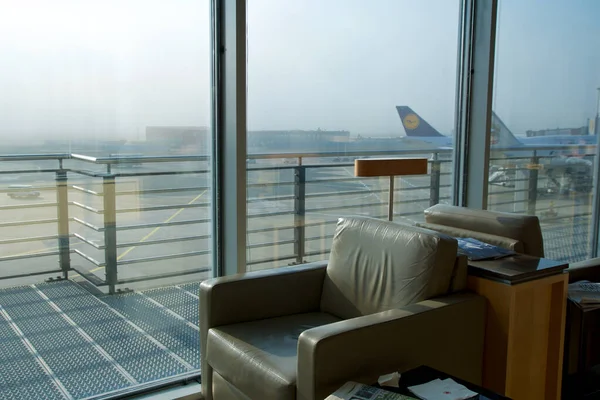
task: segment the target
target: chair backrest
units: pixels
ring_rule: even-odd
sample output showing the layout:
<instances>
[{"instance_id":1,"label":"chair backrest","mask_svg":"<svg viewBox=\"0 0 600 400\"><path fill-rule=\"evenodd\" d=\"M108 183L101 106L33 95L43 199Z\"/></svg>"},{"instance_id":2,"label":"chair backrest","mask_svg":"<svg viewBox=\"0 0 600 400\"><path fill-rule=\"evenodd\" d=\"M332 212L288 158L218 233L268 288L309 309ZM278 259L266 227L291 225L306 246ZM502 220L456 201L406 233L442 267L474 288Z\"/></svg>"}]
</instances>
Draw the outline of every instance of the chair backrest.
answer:
<instances>
[{"instance_id":1,"label":"chair backrest","mask_svg":"<svg viewBox=\"0 0 600 400\"><path fill-rule=\"evenodd\" d=\"M450 235L463 237L468 236L493 244L502 246L502 238L507 238L505 246L526 254L538 257L544 257L543 240L538 216L534 216L472 209L468 208L439 204L425 210L426 227L431 228L435 225L457 228L455 233L452 229L441 229L439 230Z\"/></svg>"},{"instance_id":2,"label":"chair backrest","mask_svg":"<svg viewBox=\"0 0 600 400\"><path fill-rule=\"evenodd\" d=\"M374 313L400 307L447 293L453 289L452 280L457 258L457 243L455 239L443 234L414 226L402 225L391 222L361 217L339 218L334 237L329 261L323 286L321 301L321 310L345 319Z\"/></svg>"}]
</instances>

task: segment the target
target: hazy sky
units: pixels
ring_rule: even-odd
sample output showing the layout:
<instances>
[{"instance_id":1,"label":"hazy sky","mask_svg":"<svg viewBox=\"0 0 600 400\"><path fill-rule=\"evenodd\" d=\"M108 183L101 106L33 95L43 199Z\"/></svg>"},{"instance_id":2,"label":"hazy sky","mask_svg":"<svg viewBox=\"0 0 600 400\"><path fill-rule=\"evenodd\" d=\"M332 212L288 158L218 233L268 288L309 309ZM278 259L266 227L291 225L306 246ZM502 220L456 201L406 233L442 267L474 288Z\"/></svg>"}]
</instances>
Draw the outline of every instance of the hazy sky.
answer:
<instances>
[{"instance_id":1,"label":"hazy sky","mask_svg":"<svg viewBox=\"0 0 600 400\"><path fill-rule=\"evenodd\" d=\"M586 125L586 118L594 118L596 111L597 89L600 85L600 1L594 0L505 0L500 0L498 29L494 107L497 113L515 133L523 132L528 129L540 129L554 127L574 127Z\"/></svg>"},{"instance_id":2,"label":"hazy sky","mask_svg":"<svg viewBox=\"0 0 600 400\"><path fill-rule=\"evenodd\" d=\"M143 138L146 125L208 125L210 118L210 81L209 0L0 0L0 136L4 138L56 137ZM395 105L409 105L443 133L451 132L453 125L459 0L295 0L248 0L248 121L250 129L344 129L356 134L404 134ZM600 84L600 2L593 0L500 0L495 109L516 134L528 129L580 126L595 113L596 89Z\"/></svg>"},{"instance_id":3,"label":"hazy sky","mask_svg":"<svg viewBox=\"0 0 600 400\"><path fill-rule=\"evenodd\" d=\"M52 137L85 135L96 138L122 136L143 138L146 125L206 125L209 118L210 50L209 1L204 0L0 0L0 135L7 136L47 135Z\"/></svg>"}]
</instances>

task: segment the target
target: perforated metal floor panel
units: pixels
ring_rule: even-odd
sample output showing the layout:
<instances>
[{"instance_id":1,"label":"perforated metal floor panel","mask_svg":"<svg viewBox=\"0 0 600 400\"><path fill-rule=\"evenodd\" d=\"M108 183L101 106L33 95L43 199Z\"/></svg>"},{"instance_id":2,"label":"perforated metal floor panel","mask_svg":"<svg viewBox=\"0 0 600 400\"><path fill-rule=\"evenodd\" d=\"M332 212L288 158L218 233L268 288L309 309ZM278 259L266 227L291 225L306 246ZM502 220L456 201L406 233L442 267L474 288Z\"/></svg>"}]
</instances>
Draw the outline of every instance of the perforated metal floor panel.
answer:
<instances>
[{"instance_id":1,"label":"perforated metal floor panel","mask_svg":"<svg viewBox=\"0 0 600 400\"><path fill-rule=\"evenodd\" d=\"M95 397L105 393L199 370L198 298L177 286L120 295L97 297L70 280L28 286L0 289L0 399L75 399Z\"/></svg>"},{"instance_id":2,"label":"perforated metal floor panel","mask_svg":"<svg viewBox=\"0 0 600 400\"><path fill-rule=\"evenodd\" d=\"M133 293L104 297L103 300L112 307L164 345L192 367L196 369L200 368L199 335L198 325L188 320L146 295L148 292ZM197 305L197 301L191 297L189 302ZM191 305L183 307L194 307Z\"/></svg>"}]
</instances>

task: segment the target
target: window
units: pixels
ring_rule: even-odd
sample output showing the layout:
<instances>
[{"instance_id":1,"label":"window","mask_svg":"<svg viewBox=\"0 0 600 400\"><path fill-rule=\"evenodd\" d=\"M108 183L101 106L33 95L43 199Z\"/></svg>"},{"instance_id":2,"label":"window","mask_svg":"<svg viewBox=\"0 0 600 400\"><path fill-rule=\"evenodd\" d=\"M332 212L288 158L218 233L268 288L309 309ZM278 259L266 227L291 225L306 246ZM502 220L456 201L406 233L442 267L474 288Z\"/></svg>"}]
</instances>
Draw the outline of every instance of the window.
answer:
<instances>
[{"instance_id":1,"label":"window","mask_svg":"<svg viewBox=\"0 0 600 400\"><path fill-rule=\"evenodd\" d=\"M248 0L248 129L247 140L249 159L256 161L247 165L247 248L248 270L327 259L337 218L346 215L366 215L385 219L387 215L388 178L354 178L354 159L366 157L424 157L429 159L430 172L427 176L397 177L395 183L394 221L422 219L424 209L439 202L450 202L455 96L459 1L418 1L380 0L376 2L343 0L288 2L273 0Z\"/></svg>"},{"instance_id":2,"label":"window","mask_svg":"<svg viewBox=\"0 0 600 400\"><path fill-rule=\"evenodd\" d=\"M75 399L129 393L169 380L187 379L199 376L198 284L212 272L211 205L211 45L210 2L205 0L161 1L31 1L3 3L0 24L0 134L3 143L0 160L0 315L0 361L8 373L2 374L0 398Z\"/></svg>"},{"instance_id":3,"label":"window","mask_svg":"<svg viewBox=\"0 0 600 400\"><path fill-rule=\"evenodd\" d=\"M503 0L499 1L496 46L496 57L493 105L494 116L491 135L488 208L495 210L535 214L541 221L546 257L560 260L577 261L591 257L592 193L597 190L593 183L593 173L596 163L597 136L593 135L593 122L597 114L597 88L600 83L600 73L596 67L600 61L597 49L600 45L600 29L597 23L598 4L591 2L556 1L544 4L528 1Z\"/></svg>"}]
</instances>

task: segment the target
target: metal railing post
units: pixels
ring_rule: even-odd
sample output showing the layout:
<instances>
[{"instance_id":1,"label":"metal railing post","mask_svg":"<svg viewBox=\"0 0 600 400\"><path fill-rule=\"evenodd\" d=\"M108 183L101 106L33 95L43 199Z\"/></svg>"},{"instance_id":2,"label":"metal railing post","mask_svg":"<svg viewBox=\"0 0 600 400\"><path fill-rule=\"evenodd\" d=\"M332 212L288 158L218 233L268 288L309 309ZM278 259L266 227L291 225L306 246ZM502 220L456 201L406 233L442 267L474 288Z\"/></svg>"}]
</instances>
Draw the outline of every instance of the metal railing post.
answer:
<instances>
[{"instance_id":1,"label":"metal railing post","mask_svg":"<svg viewBox=\"0 0 600 400\"><path fill-rule=\"evenodd\" d=\"M432 157L431 166L430 196L430 207L439 203L440 195L440 183L441 167L441 163L438 159L438 153L433 153Z\"/></svg>"},{"instance_id":2,"label":"metal railing post","mask_svg":"<svg viewBox=\"0 0 600 400\"><path fill-rule=\"evenodd\" d=\"M305 221L306 199L306 167L301 165L294 167L294 253L296 257L295 263L298 264L304 263L305 247Z\"/></svg>"},{"instance_id":3,"label":"metal railing post","mask_svg":"<svg viewBox=\"0 0 600 400\"><path fill-rule=\"evenodd\" d=\"M538 178L539 158L535 149L533 155L531 159L531 164L528 170L529 174L528 181L528 197L527 201L528 205L527 213L530 215L535 215L536 211L537 196L538 186Z\"/></svg>"},{"instance_id":4,"label":"metal railing post","mask_svg":"<svg viewBox=\"0 0 600 400\"><path fill-rule=\"evenodd\" d=\"M117 281L117 252L116 213L116 200L115 179L114 175L108 175L103 177L103 197L104 233L105 255L105 271L106 281L108 285L110 294L114 294Z\"/></svg>"},{"instance_id":5,"label":"metal railing post","mask_svg":"<svg viewBox=\"0 0 600 400\"><path fill-rule=\"evenodd\" d=\"M59 263L64 279L68 279L68 273L71 268L70 262L69 213L68 195L67 176L67 172L62 169L62 159L61 161L61 169L56 172L56 183L58 231L58 241Z\"/></svg>"}]
</instances>

